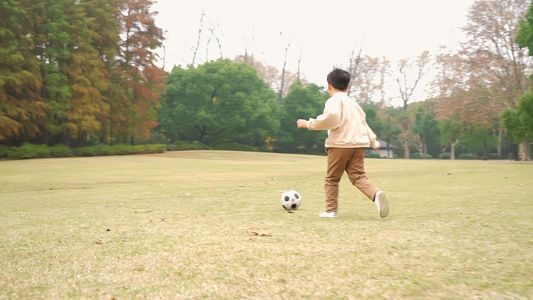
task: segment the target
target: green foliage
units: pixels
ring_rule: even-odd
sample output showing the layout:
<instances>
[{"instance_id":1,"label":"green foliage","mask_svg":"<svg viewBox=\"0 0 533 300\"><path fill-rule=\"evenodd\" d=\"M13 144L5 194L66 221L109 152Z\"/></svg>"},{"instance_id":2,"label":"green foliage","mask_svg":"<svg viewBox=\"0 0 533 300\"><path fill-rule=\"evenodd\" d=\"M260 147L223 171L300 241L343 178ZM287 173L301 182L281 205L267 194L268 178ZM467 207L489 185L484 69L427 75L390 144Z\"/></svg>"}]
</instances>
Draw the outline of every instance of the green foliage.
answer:
<instances>
[{"instance_id":1,"label":"green foliage","mask_svg":"<svg viewBox=\"0 0 533 300\"><path fill-rule=\"evenodd\" d=\"M213 149L218 150L224 150L243 151L258 152L260 149L258 147L234 143L222 143L224 144L219 144L214 146Z\"/></svg>"},{"instance_id":2,"label":"green foliage","mask_svg":"<svg viewBox=\"0 0 533 300\"><path fill-rule=\"evenodd\" d=\"M186 70L179 67L174 68L167 78L166 93L162 100L162 106L160 110L160 128L172 141L183 140L193 140L210 145L218 144L227 142L258 146L262 146L267 138L276 134L279 127L279 123L276 117L278 112L278 106L275 95L257 75L255 69L244 63L234 63L228 60L216 60L197 67L190 67Z\"/></svg>"},{"instance_id":3,"label":"green foliage","mask_svg":"<svg viewBox=\"0 0 533 300\"><path fill-rule=\"evenodd\" d=\"M526 14L524 19L520 20L520 28L515 40L521 48L527 47L529 51L529 55L533 57L533 2Z\"/></svg>"},{"instance_id":4,"label":"green foliage","mask_svg":"<svg viewBox=\"0 0 533 300\"><path fill-rule=\"evenodd\" d=\"M9 146L8 148L8 146L0 145L0 158L5 157L9 156L8 155Z\"/></svg>"},{"instance_id":5,"label":"green foliage","mask_svg":"<svg viewBox=\"0 0 533 300\"><path fill-rule=\"evenodd\" d=\"M519 104L516 110L507 109L502 113L503 123L507 130L508 134L513 140L517 144L521 143L524 139L533 140L533 94L528 94L521 97L519 101Z\"/></svg>"},{"instance_id":6,"label":"green foliage","mask_svg":"<svg viewBox=\"0 0 533 300\"><path fill-rule=\"evenodd\" d=\"M427 108L420 106L416 112L415 117L414 123L411 129L413 133L417 134L419 138L423 145L424 150L422 155L429 155L428 152L431 152L428 146L438 145L440 138L440 134L439 125L435 118L435 114ZM434 149L433 153L438 152L438 148Z\"/></svg>"},{"instance_id":7,"label":"green foliage","mask_svg":"<svg viewBox=\"0 0 533 300\"><path fill-rule=\"evenodd\" d=\"M445 120L444 120L439 123L439 127L441 135L441 141L442 145L448 147L453 143L460 139L463 127L455 120L451 119L447 119Z\"/></svg>"},{"instance_id":8,"label":"green foliage","mask_svg":"<svg viewBox=\"0 0 533 300\"><path fill-rule=\"evenodd\" d=\"M40 158L46 157L50 155L50 150L47 146L43 145L35 145L26 143L19 147L11 147L8 151L8 157L17 159Z\"/></svg>"},{"instance_id":9,"label":"green foliage","mask_svg":"<svg viewBox=\"0 0 533 300\"><path fill-rule=\"evenodd\" d=\"M202 143L196 142L188 143L190 142L182 141L175 141L169 148L169 150L181 151L188 150L207 150L212 149L212 148Z\"/></svg>"},{"instance_id":10,"label":"green foliage","mask_svg":"<svg viewBox=\"0 0 533 300\"><path fill-rule=\"evenodd\" d=\"M424 155L419 152L415 152L410 155L410 159L429 159L433 158L432 155L428 154L425 154L425 158Z\"/></svg>"},{"instance_id":11,"label":"green foliage","mask_svg":"<svg viewBox=\"0 0 533 300\"><path fill-rule=\"evenodd\" d=\"M366 151L365 152L365 158L380 158L380 156L378 152L372 150L368 150Z\"/></svg>"},{"instance_id":12,"label":"green foliage","mask_svg":"<svg viewBox=\"0 0 533 300\"><path fill-rule=\"evenodd\" d=\"M439 153L439 158L442 159L451 159L451 153L449 152L445 152L440 154Z\"/></svg>"},{"instance_id":13,"label":"green foliage","mask_svg":"<svg viewBox=\"0 0 533 300\"><path fill-rule=\"evenodd\" d=\"M74 156L74 151L68 147L67 147L63 145L55 145L57 146L50 147L50 155L53 157L70 157Z\"/></svg>"},{"instance_id":14,"label":"green foliage","mask_svg":"<svg viewBox=\"0 0 533 300\"><path fill-rule=\"evenodd\" d=\"M458 159L467 160L475 159L474 158L474 154L472 153L463 153L459 155Z\"/></svg>"},{"instance_id":15,"label":"green foliage","mask_svg":"<svg viewBox=\"0 0 533 300\"><path fill-rule=\"evenodd\" d=\"M297 128L296 123L297 119L306 119L313 118L322 113L325 103L329 96L321 87L313 84L303 87L300 83L296 83L290 87L288 95L284 99L284 103L281 109L280 117L281 127L277 144L275 151L282 152L305 153L324 153L324 141L327 136L327 131L310 131L305 129Z\"/></svg>"},{"instance_id":16,"label":"green foliage","mask_svg":"<svg viewBox=\"0 0 533 300\"><path fill-rule=\"evenodd\" d=\"M381 136L383 131L386 126L384 122L378 118L378 108L377 104L366 104L361 107L362 108L366 115L366 119L367 123L373 131L378 137Z\"/></svg>"},{"instance_id":17,"label":"green foliage","mask_svg":"<svg viewBox=\"0 0 533 300\"><path fill-rule=\"evenodd\" d=\"M91 146L77 148L73 150L63 145L58 145L51 147L44 145L38 145L26 143L19 147L14 147L0 146L0 157L6 156L15 159L41 158L48 157L71 157L76 155L79 156L95 156L118 155L138 154L157 153L162 153L166 151L167 147L165 144L154 144L134 145L136 146L121 144L113 146L102 144Z\"/></svg>"}]
</instances>

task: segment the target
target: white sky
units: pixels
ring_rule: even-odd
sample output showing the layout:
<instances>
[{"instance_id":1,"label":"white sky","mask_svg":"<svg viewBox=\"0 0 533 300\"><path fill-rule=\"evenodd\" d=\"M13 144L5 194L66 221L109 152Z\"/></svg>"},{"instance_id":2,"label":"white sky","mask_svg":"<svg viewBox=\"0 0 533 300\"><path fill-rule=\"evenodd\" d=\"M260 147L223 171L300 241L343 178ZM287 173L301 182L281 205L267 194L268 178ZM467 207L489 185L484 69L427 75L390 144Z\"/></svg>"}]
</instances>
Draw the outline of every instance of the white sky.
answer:
<instances>
[{"instance_id":1,"label":"white sky","mask_svg":"<svg viewBox=\"0 0 533 300\"><path fill-rule=\"evenodd\" d=\"M208 28L218 25L216 34L220 40L223 57L233 59L236 55L244 54L245 48L254 53L255 58L281 70L286 47L289 41L287 69L293 73L297 72L297 59L302 51L301 71L309 82L325 87L325 78L333 66L347 67L349 55L363 43L363 53L372 57L387 57L392 63L399 58L414 57L427 50L434 54L442 44L453 48L463 37L460 27L466 25L468 8L473 4L474 0L335 0L328 1L276 0L265 1L243 0L158 0L151 9L160 12L156 17L156 25L165 31L166 64L165 69L169 72L175 64L185 66L192 62L194 49L198 40L201 13L205 12L204 29L196 63L206 62L206 45L210 34ZM207 59L212 60L220 57L217 42L212 38ZM425 91L421 86L416 100L423 100Z\"/></svg>"}]
</instances>

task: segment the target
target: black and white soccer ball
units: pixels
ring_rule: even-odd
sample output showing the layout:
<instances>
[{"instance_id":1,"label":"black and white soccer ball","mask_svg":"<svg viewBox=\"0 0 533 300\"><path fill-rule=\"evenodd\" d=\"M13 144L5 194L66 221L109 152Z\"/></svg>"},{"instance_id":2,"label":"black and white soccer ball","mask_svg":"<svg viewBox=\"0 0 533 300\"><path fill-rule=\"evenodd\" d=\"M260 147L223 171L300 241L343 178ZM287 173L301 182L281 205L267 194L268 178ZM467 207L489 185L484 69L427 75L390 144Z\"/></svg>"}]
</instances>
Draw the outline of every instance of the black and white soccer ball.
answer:
<instances>
[{"instance_id":1,"label":"black and white soccer ball","mask_svg":"<svg viewBox=\"0 0 533 300\"><path fill-rule=\"evenodd\" d=\"M291 211L298 209L298 208L301 204L302 199L300 194L297 191L291 190L282 193L281 199L281 204L284 209L290 212Z\"/></svg>"}]
</instances>

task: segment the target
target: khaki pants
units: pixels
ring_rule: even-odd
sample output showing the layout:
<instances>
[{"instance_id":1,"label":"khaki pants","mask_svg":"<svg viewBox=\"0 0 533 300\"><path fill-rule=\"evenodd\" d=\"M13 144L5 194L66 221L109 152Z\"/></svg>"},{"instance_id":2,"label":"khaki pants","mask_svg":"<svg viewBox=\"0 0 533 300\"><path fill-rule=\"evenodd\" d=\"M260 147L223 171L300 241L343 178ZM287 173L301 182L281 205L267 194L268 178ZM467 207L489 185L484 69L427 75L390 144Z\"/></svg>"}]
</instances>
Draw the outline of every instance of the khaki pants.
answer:
<instances>
[{"instance_id":1,"label":"khaki pants","mask_svg":"<svg viewBox=\"0 0 533 300\"><path fill-rule=\"evenodd\" d=\"M338 199L339 183L345 170L352 184L356 187L371 200L373 200L376 192L379 190L367 177L364 168L364 164L365 148L327 148L328 156L328 164L327 175L325 179L325 194L326 198L327 212L337 212L338 206Z\"/></svg>"}]
</instances>

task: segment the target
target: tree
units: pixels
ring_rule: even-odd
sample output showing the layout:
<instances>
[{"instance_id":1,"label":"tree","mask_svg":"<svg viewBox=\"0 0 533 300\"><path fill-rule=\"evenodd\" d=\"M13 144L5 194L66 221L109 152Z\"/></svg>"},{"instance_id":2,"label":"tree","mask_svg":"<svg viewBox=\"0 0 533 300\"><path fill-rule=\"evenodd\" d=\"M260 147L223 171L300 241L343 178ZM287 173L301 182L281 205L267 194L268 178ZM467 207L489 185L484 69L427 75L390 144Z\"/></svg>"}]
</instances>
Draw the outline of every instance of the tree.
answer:
<instances>
[{"instance_id":1,"label":"tree","mask_svg":"<svg viewBox=\"0 0 533 300\"><path fill-rule=\"evenodd\" d=\"M484 159L489 159L489 148L497 146L498 140L492 128L488 128L484 126L475 125L470 127L462 133L462 139L461 143L467 145L474 150L476 157L480 157Z\"/></svg>"},{"instance_id":2,"label":"tree","mask_svg":"<svg viewBox=\"0 0 533 300\"><path fill-rule=\"evenodd\" d=\"M389 70L390 66L388 60L384 58L376 58L366 55L362 55L362 46L357 53L354 49L349 59L349 66L347 71L350 72L351 80L348 86L347 94L356 99L359 104L369 104L375 102L376 96L378 93L381 97L380 102L384 102L383 96L385 90L384 85L385 77Z\"/></svg>"},{"instance_id":3,"label":"tree","mask_svg":"<svg viewBox=\"0 0 533 300\"><path fill-rule=\"evenodd\" d=\"M135 137L148 138L151 129L157 125L156 107L159 106L160 92L163 88L165 71L155 65L157 57L155 50L162 45L163 31L155 25L154 16L158 13L149 11L153 0L115 0L114 4L118 11L117 19L120 25L121 40L118 46L118 62L121 92L124 96L113 100L111 115L113 127L110 132L116 132L125 143L129 137L132 144Z\"/></svg>"},{"instance_id":4,"label":"tree","mask_svg":"<svg viewBox=\"0 0 533 300\"><path fill-rule=\"evenodd\" d=\"M529 143L533 138L533 94L530 89L529 93L520 98L518 106L515 110L507 108L502 114L504 125L514 142L520 145L520 153L522 157L522 160L530 160L531 154L530 156L531 149ZM521 20L520 27L516 40L520 47L528 49L529 56L533 56L533 2L529 8L524 20ZM533 75L530 75L530 79L533 79Z\"/></svg>"},{"instance_id":5,"label":"tree","mask_svg":"<svg viewBox=\"0 0 533 300\"><path fill-rule=\"evenodd\" d=\"M44 101L40 92L42 87L43 79L41 75L39 61L32 53L30 49L34 48L34 40L30 34L32 24L39 19L31 10L30 1L16 1L9 0L0 2L0 52L0 141L5 140L9 142L15 137L25 139L36 137L39 133L39 126L43 121L50 108Z\"/></svg>"},{"instance_id":6,"label":"tree","mask_svg":"<svg viewBox=\"0 0 533 300\"><path fill-rule=\"evenodd\" d=\"M367 123L369 126L378 137L382 134L382 131L385 125L384 124L379 118L378 115L378 105L374 104L365 104L361 106L366 115L366 119Z\"/></svg>"},{"instance_id":7,"label":"tree","mask_svg":"<svg viewBox=\"0 0 533 300\"><path fill-rule=\"evenodd\" d=\"M288 94L284 100L280 115L281 124L279 136L279 140L277 144L276 151L283 152L305 152L324 153L324 141L327 136L325 131L316 132L310 131L300 131L296 126L296 120L301 118L306 119L317 116L322 113L326 101L329 95L320 87L314 84L303 87L301 83L296 83L291 86Z\"/></svg>"},{"instance_id":8,"label":"tree","mask_svg":"<svg viewBox=\"0 0 533 300\"><path fill-rule=\"evenodd\" d=\"M167 78L166 93L163 98L160 110L160 127L168 137L174 140L195 140L199 142L214 145L218 143L233 142L257 146L262 146L267 138L275 135L279 126L277 119L278 107L275 95L257 75L255 70L244 63L237 64L230 61L220 59L195 67L191 65L187 70L176 66Z\"/></svg>"},{"instance_id":9,"label":"tree","mask_svg":"<svg viewBox=\"0 0 533 300\"><path fill-rule=\"evenodd\" d=\"M395 115L394 118L394 123L399 125L400 133L396 137L399 142L402 146L404 151L404 159L410 159L410 147L417 143L417 138L415 133L411 130L414 123L414 112L409 109L408 106L407 111L403 110L402 112Z\"/></svg>"},{"instance_id":10,"label":"tree","mask_svg":"<svg viewBox=\"0 0 533 300\"><path fill-rule=\"evenodd\" d=\"M439 130L438 123L435 119L434 113L430 111L426 111L421 105L416 111L414 123L412 127L412 131L416 134L418 149L423 159L427 158L428 150L428 144L434 145L438 143L440 134Z\"/></svg>"},{"instance_id":11,"label":"tree","mask_svg":"<svg viewBox=\"0 0 533 300\"><path fill-rule=\"evenodd\" d=\"M422 78L427 74L430 61L429 51L424 51L415 59L405 58L400 60L397 65L398 71L397 75L396 80L401 98L404 104L403 106L404 110L408 110L407 109L408 102L412 99L414 92L418 86Z\"/></svg>"},{"instance_id":12,"label":"tree","mask_svg":"<svg viewBox=\"0 0 533 300\"><path fill-rule=\"evenodd\" d=\"M378 117L382 122L383 126L380 133L378 137L383 140L387 142L387 149L388 157L391 157L390 152L390 147L393 142L399 142L397 137L402 131L399 125L396 121L396 116L403 113L403 108L387 107L383 109L378 109Z\"/></svg>"},{"instance_id":13,"label":"tree","mask_svg":"<svg viewBox=\"0 0 533 300\"><path fill-rule=\"evenodd\" d=\"M513 109L517 107L519 97L527 92L531 83L526 77L532 65L532 60L518 46L515 41L518 31L520 22L527 8L528 2L521 0L484 0L475 2L469 11L469 22L463 29L467 37L466 41L461 44L461 50L456 53L447 53L440 56L438 60L441 68L435 85L439 90L439 119L448 119L452 116L458 118L465 125L464 132L470 131L473 127L477 128L482 125L488 130L496 129L498 134L498 151L501 155L501 146L503 142L503 128L501 124L501 111L507 108Z\"/></svg>"},{"instance_id":14,"label":"tree","mask_svg":"<svg viewBox=\"0 0 533 300\"><path fill-rule=\"evenodd\" d=\"M521 145L524 144L529 145L529 141L533 140L533 94L526 94L519 100L519 104L516 110L507 109L502 113L503 123L508 132L508 135L512 138L514 142ZM520 158L523 160L530 160L531 154L530 146L529 146L519 152L526 156ZM526 143L522 143L525 139Z\"/></svg>"},{"instance_id":15,"label":"tree","mask_svg":"<svg viewBox=\"0 0 533 300\"><path fill-rule=\"evenodd\" d=\"M462 131L463 126L453 118L449 119L446 119L439 122L439 127L441 135L441 144L445 147L450 147L450 155L451 155L450 159L453 160L455 159L455 146L460 142ZM446 149L444 147L443 151Z\"/></svg>"},{"instance_id":16,"label":"tree","mask_svg":"<svg viewBox=\"0 0 533 300\"><path fill-rule=\"evenodd\" d=\"M112 102L124 95L119 94L121 82L121 78L118 74L118 65L115 59L117 51L117 45L120 39L119 34L119 24L116 18L118 11L113 5L114 0L93 0L91 1L84 1L80 3L84 11L84 18L88 20L87 25L90 29L91 35L91 45L97 53L100 62L100 80L105 80L105 88L101 93L101 99L98 98L100 110L96 115L100 125L100 129L97 134L99 135L99 142L104 143L111 143L111 139L110 135L112 126L111 121Z\"/></svg>"},{"instance_id":17,"label":"tree","mask_svg":"<svg viewBox=\"0 0 533 300\"><path fill-rule=\"evenodd\" d=\"M69 33L72 45L69 58L66 62L62 72L68 79L68 83L71 99L66 113L67 118L61 126L69 128L70 137L88 140L91 135L101 132L102 128L100 121L102 113L107 113L108 109L103 94L109 86L105 65L100 56L99 45L95 41L99 39L100 30L109 28L104 27L97 23L97 19L92 15L95 3L84 2L77 4L70 3L64 10L67 16ZM110 4L100 1L101 5Z\"/></svg>"}]
</instances>

